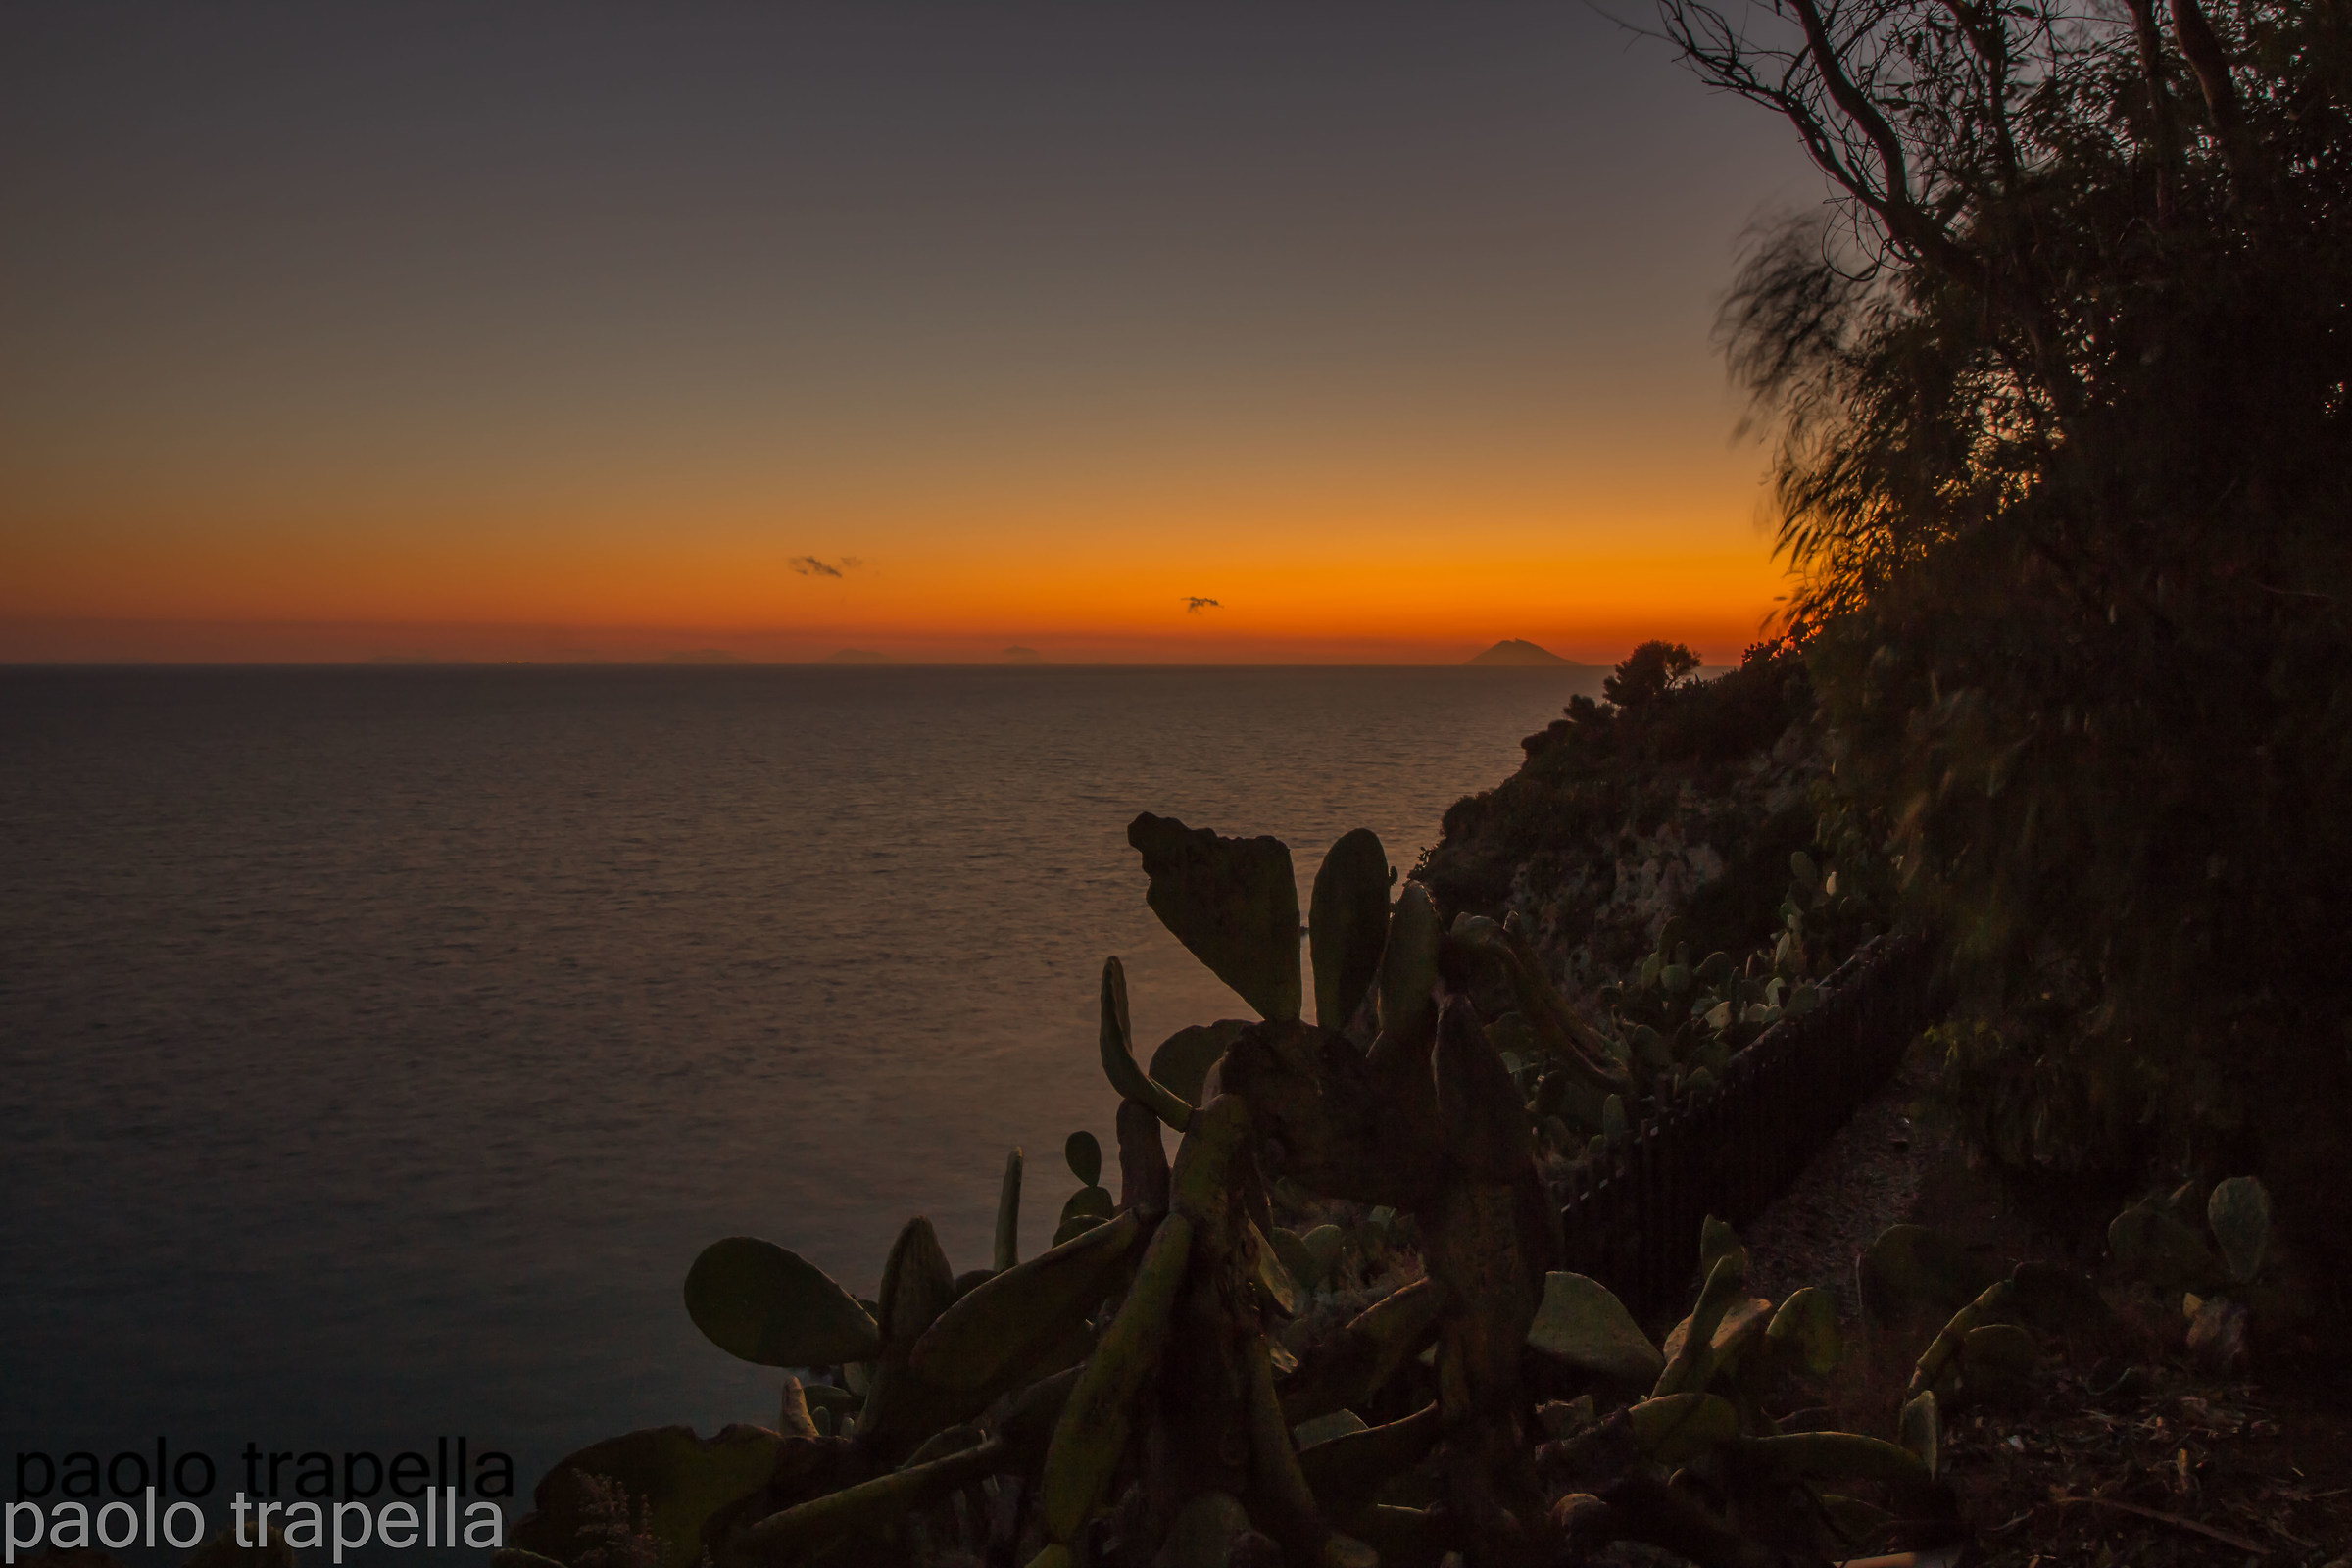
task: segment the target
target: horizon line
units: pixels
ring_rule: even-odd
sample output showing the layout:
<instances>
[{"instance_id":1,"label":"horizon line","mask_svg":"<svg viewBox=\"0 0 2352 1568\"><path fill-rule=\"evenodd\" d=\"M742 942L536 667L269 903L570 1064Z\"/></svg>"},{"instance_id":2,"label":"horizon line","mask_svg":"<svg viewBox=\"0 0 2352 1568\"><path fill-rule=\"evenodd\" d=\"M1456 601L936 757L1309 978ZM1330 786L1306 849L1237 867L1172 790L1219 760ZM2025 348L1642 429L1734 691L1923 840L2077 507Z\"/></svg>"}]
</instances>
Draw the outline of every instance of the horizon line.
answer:
<instances>
[{"instance_id":1,"label":"horizon line","mask_svg":"<svg viewBox=\"0 0 2352 1568\"><path fill-rule=\"evenodd\" d=\"M1137 661L1133 660L924 660L903 659L841 660L682 659L594 659L496 660L376 658L360 660L288 661L284 660L0 660L0 671L152 669L229 670L296 669L379 670L538 668L612 668L685 670L769 669L907 670L953 668L1030 669L1116 668L1121 669L1311 668L1469 669L1510 672L1582 669L1613 670L1617 665L1563 659L1553 663L1480 662L1477 659L1443 662L1306 660Z\"/></svg>"}]
</instances>

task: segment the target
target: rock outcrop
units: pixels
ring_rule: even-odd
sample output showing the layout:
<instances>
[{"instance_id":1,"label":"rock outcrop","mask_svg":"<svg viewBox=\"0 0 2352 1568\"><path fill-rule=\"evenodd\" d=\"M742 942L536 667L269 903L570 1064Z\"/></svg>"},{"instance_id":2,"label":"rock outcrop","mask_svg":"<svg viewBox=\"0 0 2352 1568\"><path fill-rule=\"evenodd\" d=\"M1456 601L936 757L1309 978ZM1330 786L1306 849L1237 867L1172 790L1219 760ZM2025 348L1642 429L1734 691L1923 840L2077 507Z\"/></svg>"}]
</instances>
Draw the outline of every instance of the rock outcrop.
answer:
<instances>
[{"instance_id":1,"label":"rock outcrop","mask_svg":"<svg viewBox=\"0 0 2352 1568\"><path fill-rule=\"evenodd\" d=\"M1458 801L1444 819L1444 835L1414 874L1430 888L1446 921L1464 910L1496 918L1518 911L1560 983L1573 995L1623 976L1653 949L1668 918L1682 916L1693 951L1743 953L1774 931L1792 852L1812 846L1817 832L1812 785L1827 771L1802 661L1781 644L1752 648L1740 666L1712 680L1685 680L1629 707L1576 699L1561 719L1522 741L1527 759L1517 773L1492 791Z\"/></svg>"}]
</instances>

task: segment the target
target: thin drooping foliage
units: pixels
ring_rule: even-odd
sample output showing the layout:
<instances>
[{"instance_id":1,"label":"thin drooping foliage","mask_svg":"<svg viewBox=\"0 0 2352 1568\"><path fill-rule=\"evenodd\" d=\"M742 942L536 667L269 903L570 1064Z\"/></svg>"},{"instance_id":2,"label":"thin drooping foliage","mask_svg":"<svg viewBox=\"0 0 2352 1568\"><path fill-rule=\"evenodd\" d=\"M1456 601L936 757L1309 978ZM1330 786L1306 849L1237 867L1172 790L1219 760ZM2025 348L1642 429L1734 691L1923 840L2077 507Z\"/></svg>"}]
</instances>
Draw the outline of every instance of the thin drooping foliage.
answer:
<instances>
[{"instance_id":1,"label":"thin drooping foliage","mask_svg":"<svg viewBox=\"0 0 2352 1568\"><path fill-rule=\"evenodd\" d=\"M2352 1191L2330 1160L2352 1103L2352 1029L2336 978L2352 918L2352 8L2341 0L1995 4L1993 0L1789 0L1744 7L1661 0L1665 31L1703 79L1784 113L1832 181L1828 218L1785 224L1756 247L1722 318L1732 368L1775 429L1779 543L1793 571L1788 627L1804 638L1830 730L1840 808L1898 858L1910 895L1950 939L1969 1004L1952 1033L1950 1087L1987 1147L2013 1168L2135 1180L2156 1164L2258 1159L2307 1238L2339 1235Z\"/></svg>"}]
</instances>

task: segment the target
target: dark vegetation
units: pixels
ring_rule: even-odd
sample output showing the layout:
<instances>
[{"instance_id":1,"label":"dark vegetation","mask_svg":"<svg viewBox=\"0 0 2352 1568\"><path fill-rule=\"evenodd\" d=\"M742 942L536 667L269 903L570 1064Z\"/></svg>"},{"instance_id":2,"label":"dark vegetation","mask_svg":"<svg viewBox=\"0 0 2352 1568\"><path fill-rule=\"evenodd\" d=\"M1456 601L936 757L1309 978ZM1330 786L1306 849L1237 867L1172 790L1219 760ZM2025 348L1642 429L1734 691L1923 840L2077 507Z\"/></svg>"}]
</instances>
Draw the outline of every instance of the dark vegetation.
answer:
<instances>
[{"instance_id":1,"label":"dark vegetation","mask_svg":"<svg viewBox=\"0 0 2352 1568\"><path fill-rule=\"evenodd\" d=\"M1232 839L1147 814L1130 827L1159 918L1256 1013L1183 1030L1139 1061L1118 959L1102 971L1099 1059L1118 1094L1116 1197L1097 1139L1073 1134L1063 1152L1075 1180L1049 1251L1020 1257L1021 1153L1008 1159L991 1265L957 1274L923 1218L902 1230L871 1300L858 1298L782 1246L738 1236L706 1248L684 1284L687 1311L719 1348L784 1373L778 1427L633 1432L573 1454L545 1479L498 1568L978 1562L1102 1568L1564 1562L1634 1541L1731 1568L1956 1537L1960 1519L1937 1458L1943 1416L2038 1354L2026 1322L2063 1321L2091 1286L2063 1272L1967 1279L1962 1312L1938 1335L1930 1324L1884 1436L1835 1430L1824 1404L1845 1350L1832 1294L1802 1287L1777 1302L1749 1294L1745 1249L1712 1218L1694 1239L1695 1301L1683 1321L1644 1325L1600 1282L1566 1270L1552 1163L1631 1140L1661 1105L1726 1093L1709 1081L1749 1030L1805 1005L1806 986L1728 960L1646 962L1653 1025L1597 1028L1569 1005L1517 926L1467 913L1443 929L1426 889L1396 877L1370 832L1346 834L1323 860L1307 915L1318 1024L1304 1023L1297 890L1288 850L1276 839ZM1491 987L1513 1010L1489 1018L1473 995ZM1894 1269L1889 1298L1910 1299L1916 1281Z\"/></svg>"},{"instance_id":2,"label":"dark vegetation","mask_svg":"<svg viewBox=\"0 0 2352 1568\"><path fill-rule=\"evenodd\" d=\"M1565 1269L1552 1162L1624 1148L1660 1109L1719 1100L1708 1062L1746 1048L1728 1026L1801 1009L1801 986L1748 996L1726 956L1651 955L1597 1028L1571 1007L1517 926L1465 912L1444 929L1425 888L1395 881L1376 838L1351 832L1324 859L1308 912L1313 974L1300 973L1297 889L1287 849L1274 839L1228 839L1147 814L1131 826L1159 917L1256 1015L1185 1028L1139 1060L1118 960L1102 970L1099 1060L1118 1095L1116 1196L1098 1140L1074 1133L1063 1153L1075 1181L1048 1251L1020 1256L1021 1153L1008 1158L990 1264L957 1273L924 1218L901 1231L872 1298L859 1298L782 1246L739 1236L707 1247L685 1279L686 1309L719 1348L782 1372L779 1423L698 1438L684 1427L626 1434L571 1455L549 1474L496 1568L764 1568L810 1562L1186 1568L1687 1560L1713 1568L1772 1568L2007 1534L2020 1546L2186 1535L2243 1551L2245 1520L2295 1545L2335 1494L2288 1464L2214 1463L2209 1439L2269 1420L2241 1388L2177 1377L2174 1367L2230 1368L2291 1301L2260 1182L2189 1183L2114 1220L2110 1289L2069 1266L1987 1255L1941 1232L1898 1224L1874 1242L1859 1265L1865 1322L1842 1319L1833 1289L1801 1285L1777 1301L1750 1293L1747 1249L1716 1218L1698 1228L1690 1312L1645 1324L1601 1282ZM2211 1492L2200 1520L2081 1429L2092 1393L2098 1421L2131 1424L2132 1453L2193 1429L2199 1457L2173 1459L2181 1485ZM2195 1310L2165 1339L2117 1311L2119 1298L2164 1315L2184 1287ZM1803 928L1798 879L1774 963ZM1996 1529L1965 1508L2022 1502ZM1474 994L1493 986L1514 1010L1488 1017ZM2019 1416L2059 1401L2027 1445ZM1326 1026L1301 1019L1308 979ZM1627 1020L1643 1007L1674 1032Z\"/></svg>"},{"instance_id":3,"label":"dark vegetation","mask_svg":"<svg viewBox=\"0 0 2352 1568\"><path fill-rule=\"evenodd\" d=\"M1654 641L1638 650L1605 684L1606 703L1575 698L1563 718L1522 742L1529 760L1519 772L1490 793L1461 800L1445 815L1443 843L1416 871L1446 912L1523 913L1536 940L1576 984L1589 987L1633 971L1656 945L1667 915L1682 915L1682 937L1698 953L1744 951L1777 936L1792 853L1814 848L1819 832L1811 785L1823 769L1813 722L1815 700L1801 656L1786 641L1758 645L1736 669L1705 683L1689 678L1697 662L1685 648Z\"/></svg>"},{"instance_id":4,"label":"dark vegetation","mask_svg":"<svg viewBox=\"0 0 2352 1568\"><path fill-rule=\"evenodd\" d=\"M1425 875L1448 907L1518 912L1574 983L1592 989L1631 963L1677 902L1696 950L1753 942L1788 851L1802 848L1885 912L1939 938L1956 1005L1942 1033L1944 1097L1984 1152L2053 1224L2096 1219L2147 1185L2242 1168L2261 1172L2300 1246L2340 1262L2352 1249L2352 1194L2334 1148L2352 1119L2352 1015L2338 1000L2339 947L2352 927L2352 12L2340 5L2131 0L2114 10L1945 0L1793 1L1771 12L1664 0L1664 29L1702 78L1785 114L1833 181L1835 204L1761 240L1722 318L1731 362L1774 436L1780 545L1795 575L1783 632L1721 681L1691 687L1654 646L1629 662L1608 706L1580 705L1539 736L1518 778L1454 809ZM1701 843L1712 857L1664 901L1652 892Z\"/></svg>"},{"instance_id":5,"label":"dark vegetation","mask_svg":"<svg viewBox=\"0 0 2352 1568\"><path fill-rule=\"evenodd\" d=\"M1802 644L1835 777L1821 793L1821 833L1883 851L1906 914L1944 937L1961 1004L1947 1035L1949 1100L2005 1171L2050 1196L2124 1193L2153 1175L2259 1169L2303 1247L2342 1257L2352 1201L2334 1148L2352 1114L2352 1018L2336 997L2337 951L2352 921L2352 646L2347 643L2352 261L2352 13L2339 5L2131 0L2115 12L1929 0L1790 4L1770 15L1666 0L1665 27L1702 77L1787 114L1840 192L1832 223L1788 226L1761 245L1725 312L1731 361L1776 430L1781 544L1797 575L1787 624Z\"/></svg>"}]
</instances>

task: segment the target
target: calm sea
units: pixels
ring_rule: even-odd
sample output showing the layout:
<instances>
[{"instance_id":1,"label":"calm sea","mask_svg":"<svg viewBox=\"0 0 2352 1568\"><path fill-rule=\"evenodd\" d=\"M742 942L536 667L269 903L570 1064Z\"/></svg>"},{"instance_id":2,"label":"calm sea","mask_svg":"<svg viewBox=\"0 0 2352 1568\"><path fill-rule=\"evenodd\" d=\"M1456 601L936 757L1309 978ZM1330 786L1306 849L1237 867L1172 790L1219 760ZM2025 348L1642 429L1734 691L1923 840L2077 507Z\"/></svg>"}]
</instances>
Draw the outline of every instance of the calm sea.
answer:
<instances>
[{"instance_id":1,"label":"calm sea","mask_svg":"<svg viewBox=\"0 0 2352 1568\"><path fill-rule=\"evenodd\" d=\"M1367 824L1408 869L1455 797L1495 784L1518 763L1517 740L1599 679L1586 669L439 669L0 672L0 1449L91 1447L405 1448L457 1433L516 1455L522 1491L563 1451L639 1425L773 1420L775 1377L710 1348L685 1318L679 1282L702 1245L732 1232L773 1237L870 1295L897 1226L928 1213L959 1269L982 1263L1005 1149L1030 1152L1024 1250L1041 1247L1073 1187L1058 1149L1081 1126L1109 1143L1114 1101L1094 1058L1096 975L1105 954L1127 960L1139 1043L1244 1008L1157 927L1123 829L1139 809L1291 843L1303 886L1332 839Z\"/></svg>"}]
</instances>

